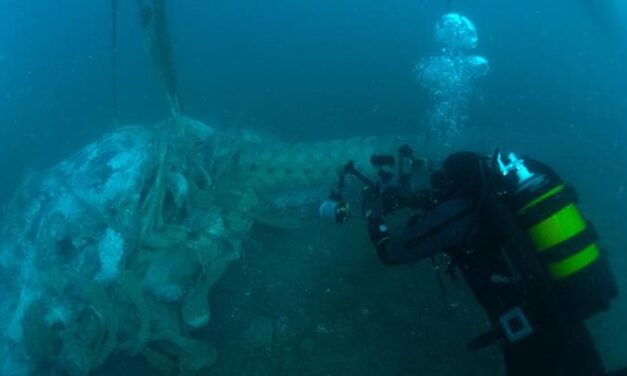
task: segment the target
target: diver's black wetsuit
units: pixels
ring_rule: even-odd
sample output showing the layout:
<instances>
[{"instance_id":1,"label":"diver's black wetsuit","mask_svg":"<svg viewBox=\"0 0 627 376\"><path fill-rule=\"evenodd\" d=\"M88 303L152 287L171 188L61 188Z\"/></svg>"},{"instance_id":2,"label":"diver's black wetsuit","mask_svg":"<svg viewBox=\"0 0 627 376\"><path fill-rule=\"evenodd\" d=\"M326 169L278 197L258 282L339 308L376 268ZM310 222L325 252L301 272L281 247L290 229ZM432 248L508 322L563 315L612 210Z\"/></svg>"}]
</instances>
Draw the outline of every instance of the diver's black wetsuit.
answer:
<instances>
[{"instance_id":1,"label":"diver's black wetsuit","mask_svg":"<svg viewBox=\"0 0 627 376\"><path fill-rule=\"evenodd\" d=\"M369 233L381 260L387 264L403 264L424 258L438 252L447 252L463 275L476 298L488 315L495 328L493 332L482 336L486 343L498 341L502 349L508 376L529 375L576 375L595 376L606 375L599 355L581 317L565 309L560 297L552 290L550 278L546 270L534 257L531 241L517 223L507 202L501 194L500 177L487 167L487 163L475 154L462 153L452 160L452 170L443 178L448 186L438 194L429 196L438 198L424 204L428 209L425 217L416 224L408 225L403 234L391 238L381 215L369 216ZM501 320L510 313L516 317L522 313L532 329L531 333L514 339L508 337Z\"/></svg>"}]
</instances>

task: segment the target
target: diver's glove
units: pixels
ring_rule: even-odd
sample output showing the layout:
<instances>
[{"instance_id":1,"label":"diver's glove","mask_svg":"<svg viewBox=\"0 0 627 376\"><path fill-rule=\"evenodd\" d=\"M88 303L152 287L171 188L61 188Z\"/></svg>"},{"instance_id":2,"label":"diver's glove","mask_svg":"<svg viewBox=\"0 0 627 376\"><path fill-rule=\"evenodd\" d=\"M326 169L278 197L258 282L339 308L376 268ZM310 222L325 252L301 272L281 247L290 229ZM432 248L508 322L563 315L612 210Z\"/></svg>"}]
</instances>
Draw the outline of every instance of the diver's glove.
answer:
<instances>
[{"instance_id":1,"label":"diver's glove","mask_svg":"<svg viewBox=\"0 0 627 376\"><path fill-rule=\"evenodd\" d=\"M383 220L384 210L379 187L365 187L362 193L362 212L368 224L368 231L370 239L377 248L385 244L390 238L389 231Z\"/></svg>"},{"instance_id":2,"label":"diver's glove","mask_svg":"<svg viewBox=\"0 0 627 376\"><path fill-rule=\"evenodd\" d=\"M378 186L376 187L365 187L362 192L362 213L364 217L369 221L374 220L382 220L383 216L383 205L380 190Z\"/></svg>"},{"instance_id":3,"label":"diver's glove","mask_svg":"<svg viewBox=\"0 0 627 376\"><path fill-rule=\"evenodd\" d=\"M379 249L379 247L385 247L390 240L390 234L387 225L383 222L382 218L376 219L368 219L368 231L371 242Z\"/></svg>"}]
</instances>

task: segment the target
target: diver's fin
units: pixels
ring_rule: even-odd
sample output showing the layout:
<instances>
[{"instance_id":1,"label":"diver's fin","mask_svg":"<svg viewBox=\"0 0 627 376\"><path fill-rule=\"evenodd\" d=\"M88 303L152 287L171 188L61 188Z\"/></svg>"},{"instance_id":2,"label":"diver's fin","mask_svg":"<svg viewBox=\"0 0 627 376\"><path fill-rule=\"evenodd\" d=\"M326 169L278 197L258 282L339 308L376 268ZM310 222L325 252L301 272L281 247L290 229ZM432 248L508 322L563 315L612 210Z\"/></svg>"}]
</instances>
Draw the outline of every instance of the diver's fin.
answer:
<instances>
[{"instance_id":1,"label":"diver's fin","mask_svg":"<svg viewBox=\"0 0 627 376\"><path fill-rule=\"evenodd\" d=\"M627 376L627 368L624 368L617 370L607 373L608 376Z\"/></svg>"}]
</instances>

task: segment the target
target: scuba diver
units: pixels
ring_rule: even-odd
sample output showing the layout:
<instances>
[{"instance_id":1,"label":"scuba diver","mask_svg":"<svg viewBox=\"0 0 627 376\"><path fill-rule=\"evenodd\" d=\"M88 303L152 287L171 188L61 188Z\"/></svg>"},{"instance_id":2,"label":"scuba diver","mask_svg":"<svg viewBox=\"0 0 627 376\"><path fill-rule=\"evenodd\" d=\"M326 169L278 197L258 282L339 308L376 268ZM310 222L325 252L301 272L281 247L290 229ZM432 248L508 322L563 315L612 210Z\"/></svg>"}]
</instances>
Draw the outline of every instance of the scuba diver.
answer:
<instances>
[{"instance_id":1,"label":"scuba diver","mask_svg":"<svg viewBox=\"0 0 627 376\"><path fill-rule=\"evenodd\" d=\"M577 198L573 189L562 181L554 171L544 164L527 158L520 159L514 154L486 157L470 152L460 152L450 155L438 169L430 168L431 189L413 189L411 172L417 164L424 165L424 161L413 158L411 149L405 145L399 150L398 177L394 178L393 169L394 157L373 156L371 161L379 170L379 180L373 183L349 162L340 172L338 187L321 207L321 214L328 217L332 215L337 222L344 222L349 214L341 193L346 175L353 175L365 183L362 203L370 237L382 262L388 265L406 264L444 252L464 277L477 300L486 312L493 328L469 342L468 350L476 350L497 343L502 350L507 376L530 375L606 375L601 359L585 324L585 320L594 314L608 309L610 302L617 294L617 288L604 254L598 244L595 230L582 216L576 206ZM385 216L401 208L410 208L418 211L402 231L393 235L385 222ZM627 370L621 370L611 375L627 375Z\"/></svg>"}]
</instances>

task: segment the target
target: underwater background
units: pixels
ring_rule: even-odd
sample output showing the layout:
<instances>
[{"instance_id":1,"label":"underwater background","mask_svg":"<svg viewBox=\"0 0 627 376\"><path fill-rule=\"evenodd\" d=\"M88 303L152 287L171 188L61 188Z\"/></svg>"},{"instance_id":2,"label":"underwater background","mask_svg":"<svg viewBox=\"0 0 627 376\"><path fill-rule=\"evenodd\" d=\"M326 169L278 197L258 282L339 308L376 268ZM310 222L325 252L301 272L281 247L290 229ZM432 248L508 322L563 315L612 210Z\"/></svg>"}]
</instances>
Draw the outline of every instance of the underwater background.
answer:
<instances>
[{"instance_id":1,"label":"underwater background","mask_svg":"<svg viewBox=\"0 0 627 376\"><path fill-rule=\"evenodd\" d=\"M371 135L422 134L428 130L429 93L418 84L413 68L421 59L438 53L432 36L435 23L446 11L457 11L473 20L479 33L477 52L490 61L490 72L477 86L464 128L452 147L442 148L442 154L461 147L489 153L496 148L515 150L548 162L579 190L583 212L594 222L609 255L622 294L609 311L591 320L590 327L608 367L619 367L627 357L626 290L627 164L627 4L617 1L520 0L505 2L484 0L450 1L369 0L301 1L276 0L198 1L169 0L166 4L183 114L227 130L251 129L289 141L303 142ZM286 232L259 226L252 228L254 242L217 283L212 294L213 320L206 332L218 350L218 361L206 374L241 375L333 375L364 374L487 375L502 372L497 349L467 353L464 344L485 328L485 318L462 282L446 281L446 293L441 290L428 262L390 270L378 264L362 222L356 221L342 227L320 223L312 216L301 229ZM0 11L0 183L0 203L5 204L24 177L57 164L113 128L111 2L2 0ZM117 67L119 124L150 124L169 116L163 89L145 52L134 1L120 1L118 12ZM121 355L99 372L126 374L144 366L139 360ZM273 339L242 339L248 328L259 328ZM429 144L431 154L442 146Z\"/></svg>"}]
</instances>

